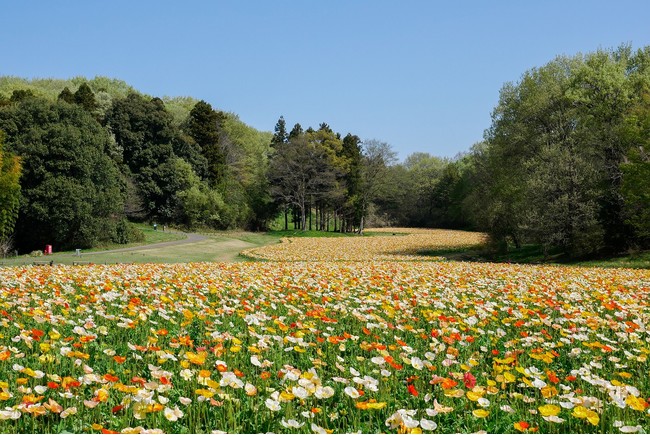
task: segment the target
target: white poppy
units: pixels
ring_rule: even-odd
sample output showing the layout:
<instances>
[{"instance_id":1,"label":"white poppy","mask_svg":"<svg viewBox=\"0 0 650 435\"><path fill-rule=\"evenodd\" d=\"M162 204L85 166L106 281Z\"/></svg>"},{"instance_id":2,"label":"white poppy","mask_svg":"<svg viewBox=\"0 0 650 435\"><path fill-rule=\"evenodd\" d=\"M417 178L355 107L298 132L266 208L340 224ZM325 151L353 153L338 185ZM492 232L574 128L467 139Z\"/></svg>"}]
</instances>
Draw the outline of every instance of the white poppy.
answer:
<instances>
[{"instance_id":1,"label":"white poppy","mask_svg":"<svg viewBox=\"0 0 650 435\"><path fill-rule=\"evenodd\" d=\"M359 391L356 388L349 386L344 389L344 392L350 397L354 399L355 399L361 396L360 395Z\"/></svg>"}]
</instances>

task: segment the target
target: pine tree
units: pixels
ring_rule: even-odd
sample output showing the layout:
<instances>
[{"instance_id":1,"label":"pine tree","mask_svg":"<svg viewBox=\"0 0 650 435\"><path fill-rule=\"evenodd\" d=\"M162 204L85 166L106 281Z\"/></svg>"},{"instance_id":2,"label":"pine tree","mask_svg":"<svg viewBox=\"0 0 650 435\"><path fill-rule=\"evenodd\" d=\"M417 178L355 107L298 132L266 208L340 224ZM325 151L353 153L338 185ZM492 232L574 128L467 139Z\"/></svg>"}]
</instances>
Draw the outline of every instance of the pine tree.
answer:
<instances>
[{"instance_id":1,"label":"pine tree","mask_svg":"<svg viewBox=\"0 0 650 435\"><path fill-rule=\"evenodd\" d=\"M287 143L288 139L286 128L286 124L283 116L281 116L276 124L274 131L275 132L271 142L271 146L275 148L283 144Z\"/></svg>"},{"instance_id":2,"label":"pine tree","mask_svg":"<svg viewBox=\"0 0 650 435\"><path fill-rule=\"evenodd\" d=\"M82 83L74 95L74 102L82 107L86 110L91 113L96 110L98 106L93 92L90 87L86 83Z\"/></svg>"},{"instance_id":3,"label":"pine tree","mask_svg":"<svg viewBox=\"0 0 650 435\"><path fill-rule=\"evenodd\" d=\"M222 112L215 111L209 103L201 100L194 107L190 112L186 123L187 127L187 133L200 145L202 152L208 163L208 178L213 186L220 184L224 177L226 168L225 154L221 142L221 132L222 126L225 116Z\"/></svg>"},{"instance_id":4,"label":"pine tree","mask_svg":"<svg viewBox=\"0 0 650 435\"><path fill-rule=\"evenodd\" d=\"M290 132L288 136L288 140L290 140L294 139L298 137L304 133L302 126L298 123L296 123Z\"/></svg>"},{"instance_id":5,"label":"pine tree","mask_svg":"<svg viewBox=\"0 0 650 435\"><path fill-rule=\"evenodd\" d=\"M75 103L75 97L74 95L66 85L58 96L58 100L60 101L64 101L71 104Z\"/></svg>"}]
</instances>

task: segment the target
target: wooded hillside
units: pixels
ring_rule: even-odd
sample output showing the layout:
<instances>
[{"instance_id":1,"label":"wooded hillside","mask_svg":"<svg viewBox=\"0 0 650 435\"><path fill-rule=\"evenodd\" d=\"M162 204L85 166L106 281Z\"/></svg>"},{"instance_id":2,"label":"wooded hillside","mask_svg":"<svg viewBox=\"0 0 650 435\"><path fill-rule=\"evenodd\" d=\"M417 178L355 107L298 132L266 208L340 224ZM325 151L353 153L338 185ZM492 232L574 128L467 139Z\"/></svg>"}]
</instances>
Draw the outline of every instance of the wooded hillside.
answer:
<instances>
[{"instance_id":1,"label":"wooded hillside","mask_svg":"<svg viewBox=\"0 0 650 435\"><path fill-rule=\"evenodd\" d=\"M451 159L419 152L398 163L390 144L374 139L362 139L350 132L341 135L326 123L304 129L298 122L290 128L281 115L273 132L261 132L242 123L236 115L213 108L208 102L187 97L161 98L143 95L122 81L104 78L60 80L27 80L9 77L0 78L0 130L5 133L0 151L0 238L14 237L15 245L24 251L55 243L59 249L93 246L102 241L126 242L137 236L127 222L136 220L195 227L265 229L275 220L286 228L363 232L363 227L387 225L473 229L488 232L496 249L533 243L574 257L647 248L650 244L650 46L636 51L624 45L617 49L556 58L543 66L526 71L518 82L504 84L483 141L472 146L469 152Z\"/></svg>"}]
</instances>

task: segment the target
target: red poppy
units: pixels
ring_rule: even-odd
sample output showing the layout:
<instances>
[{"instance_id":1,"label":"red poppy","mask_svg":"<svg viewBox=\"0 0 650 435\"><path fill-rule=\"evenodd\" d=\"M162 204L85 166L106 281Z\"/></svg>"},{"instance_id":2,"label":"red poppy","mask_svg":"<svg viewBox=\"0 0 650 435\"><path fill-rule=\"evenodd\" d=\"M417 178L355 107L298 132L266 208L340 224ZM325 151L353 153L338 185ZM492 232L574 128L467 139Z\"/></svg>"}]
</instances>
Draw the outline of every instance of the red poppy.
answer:
<instances>
[{"instance_id":1,"label":"red poppy","mask_svg":"<svg viewBox=\"0 0 650 435\"><path fill-rule=\"evenodd\" d=\"M466 372L463 377L463 381L467 389L471 389L475 387L476 383L476 379L470 372Z\"/></svg>"},{"instance_id":2,"label":"red poppy","mask_svg":"<svg viewBox=\"0 0 650 435\"><path fill-rule=\"evenodd\" d=\"M41 337L46 333L44 331L37 329L32 329L31 332L33 340L40 341Z\"/></svg>"}]
</instances>

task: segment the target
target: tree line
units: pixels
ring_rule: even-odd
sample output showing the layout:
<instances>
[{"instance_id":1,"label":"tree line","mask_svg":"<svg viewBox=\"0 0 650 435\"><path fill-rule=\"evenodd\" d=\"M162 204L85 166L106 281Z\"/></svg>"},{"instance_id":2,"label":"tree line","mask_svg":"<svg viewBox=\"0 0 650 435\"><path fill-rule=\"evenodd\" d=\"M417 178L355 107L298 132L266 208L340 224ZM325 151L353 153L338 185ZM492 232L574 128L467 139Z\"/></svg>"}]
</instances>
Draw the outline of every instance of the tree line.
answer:
<instances>
[{"instance_id":1,"label":"tree line","mask_svg":"<svg viewBox=\"0 0 650 435\"><path fill-rule=\"evenodd\" d=\"M468 229L488 232L494 247L501 250L532 243L573 256L620 252L632 248L646 249L650 243L650 47L635 50L626 45L616 49L556 58L543 66L526 71L518 82L504 84L483 141L453 159L415 152L399 163L389 143L336 132L326 123L305 129L297 122L290 130L281 115L273 132L260 132L245 125L235 115L216 110L208 103L187 98L173 99L144 96L122 82L99 78L88 80L28 82L0 77L0 128L4 133L0 153L0 237L14 236L16 245L24 250L42 247L46 240L62 248L88 247L106 241L124 243L139 237L129 221L147 221L195 227L265 229L274 221L285 228L362 233L366 226L390 225Z\"/></svg>"},{"instance_id":2,"label":"tree line","mask_svg":"<svg viewBox=\"0 0 650 435\"><path fill-rule=\"evenodd\" d=\"M294 229L351 232L362 233L371 202L380 197L380 188L386 181L380 177L386 174L390 166L395 160L395 153L388 144L373 140L362 142L359 137L350 133L343 137L332 130L328 124L322 122L316 131L311 127L304 131L298 122L288 133L282 115L275 127L275 133L272 139L268 175L271 196L284 217L284 228L289 229L289 218L291 214Z\"/></svg>"},{"instance_id":3,"label":"tree line","mask_svg":"<svg viewBox=\"0 0 650 435\"><path fill-rule=\"evenodd\" d=\"M77 89L63 88L54 99L31 89L14 89L9 97L0 98L0 129L3 133L0 150L0 200L1 204L0 239L12 237L16 247L22 251L42 248L46 243L53 244L59 249L86 248L105 242L125 243L143 237L128 222L143 221L182 225L191 228L199 226L218 228L244 227L261 228L267 219L267 203L272 201L266 192L266 156L271 134L261 133L245 125L234 115L215 110L205 101L196 102L180 121L168 110L163 99L149 97L130 90L124 95L112 95L108 105L104 96L102 105L96 96L103 91L93 91L88 82L82 82Z\"/></svg>"},{"instance_id":4,"label":"tree line","mask_svg":"<svg viewBox=\"0 0 650 435\"><path fill-rule=\"evenodd\" d=\"M382 208L396 221L409 225L478 229L489 233L496 249L502 250L531 243L541 245L546 253L558 251L574 257L625 252L630 249L646 249L650 244L650 46L634 51L627 45L613 50L601 50L583 55L558 57L543 66L526 71L518 82L504 85L483 142L474 145L470 151L447 162L425 155L412 155L402 164L391 168L395 191L383 198Z\"/></svg>"},{"instance_id":5,"label":"tree line","mask_svg":"<svg viewBox=\"0 0 650 435\"><path fill-rule=\"evenodd\" d=\"M336 141L327 125L302 135L298 124L292 131L300 134L284 134L283 118L276 125L275 147L279 159L270 166L279 176L274 185L275 195L298 210L301 218L297 227L305 227L305 209L324 210L361 230L364 218L372 225L388 225L483 230L490 235L493 248L502 251L527 244L541 245L545 253L558 252L573 257L621 253L650 247L650 46L634 51L628 45L615 49L555 58L544 66L525 71L518 82L504 84L483 141L452 159L439 158L426 153L414 153L398 164L389 146L378 141L364 141L360 150L350 136ZM306 177L289 164L296 164L307 171L308 165L299 162L309 153L316 153L309 161L329 161L316 166L331 169ZM283 185L308 179L311 185L281 189ZM382 172L375 183L367 183L374 167ZM324 145L324 150L316 154L318 144ZM282 174L290 174L291 180L282 180Z\"/></svg>"},{"instance_id":6,"label":"tree line","mask_svg":"<svg viewBox=\"0 0 650 435\"><path fill-rule=\"evenodd\" d=\"M351 134L342 137L323 122L317 130L296 125L291 132L284 131L280 121L275 134L260 132L244 124L234 115L217 110L205 101L172 100L142 95L122 83L99 78L89 81L75 79L71 82L47 81L38 84L8 78L0 79L0 169L1 205L0 240L10 239L20 251L27 252L51 243L59 249L87 248L102 243L127 243L143 237L130 222L146 222L197 228L265 230L278 215L298 228L343 231L361 231L377 177L394 160L394 153L384 144L389 160L375 163L374 175L366 170L376 147L368 146L371 155L363 154L360 138ZM64 87L56 95L51 91L58 85ZM14 87L9 95L2 93L3 89Z\"/></svg>"}]
</instances>

